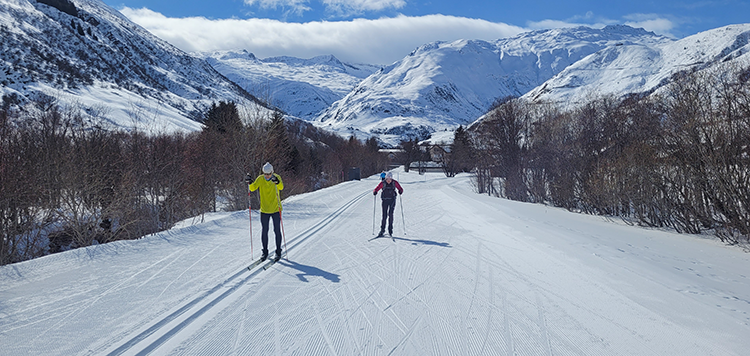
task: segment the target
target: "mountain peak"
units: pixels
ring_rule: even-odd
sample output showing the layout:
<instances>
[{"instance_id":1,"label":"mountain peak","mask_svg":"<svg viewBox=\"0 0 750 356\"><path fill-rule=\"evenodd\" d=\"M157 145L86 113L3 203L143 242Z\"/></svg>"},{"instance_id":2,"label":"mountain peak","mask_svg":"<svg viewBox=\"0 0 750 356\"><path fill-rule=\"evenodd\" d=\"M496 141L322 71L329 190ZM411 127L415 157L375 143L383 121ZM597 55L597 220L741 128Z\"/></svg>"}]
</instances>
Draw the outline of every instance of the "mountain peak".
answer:
<instances>
[{"instance_id":1,"label":"mountain peak","mask_svg":"<svg viewBox=\"0 0 750 356\"><path fill-rule=\"evenodd\" d=\"M601 31L606 33L621 34L641 36L645 36L649 35L654 36L658 36L653 32L647 31L642 28L637 28L622 24L615 25L608 25L604 27Z\"/></svg>"}]
</instances>

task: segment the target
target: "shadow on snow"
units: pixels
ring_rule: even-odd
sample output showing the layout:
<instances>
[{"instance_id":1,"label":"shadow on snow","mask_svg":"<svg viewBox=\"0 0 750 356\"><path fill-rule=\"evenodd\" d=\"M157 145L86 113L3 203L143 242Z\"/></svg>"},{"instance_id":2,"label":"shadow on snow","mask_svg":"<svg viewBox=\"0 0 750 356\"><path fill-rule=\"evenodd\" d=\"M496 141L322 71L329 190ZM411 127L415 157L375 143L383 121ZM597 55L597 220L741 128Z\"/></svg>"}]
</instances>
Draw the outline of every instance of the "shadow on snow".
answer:
<instances>
[{"instance_id":1,"label":"shadow on snow","mask_svg":"<svg viewBox=\"0 0 750 356\"><path fill-rule=\"evenodd\" d=\"M328 272L327 272L316 267L300 264L296 262L282 260L277 262L285 266L290 267L299 271L302 272L295 275L303 282L310 282L306 277L311 276L317 276L322 277L332 282L337 283L340 281L340 275Z\"/></svg>"},{"instance_id":2,"label":"shadow on snow","mask_svg":"<svg viewBox=\"0 0 750 356\"><path fill-rule=\"evenodd\" d=\"M380 239L388 239L397 240L406 241L410 242L414 245L422 244L425 245L444 247L451 248L450 244L446 242L439 242L427 240L417 239L409 239L400 237L392 236L384 236L380 237L375 237L368 240L369 241Z\"/></svg>"}]
</instances>

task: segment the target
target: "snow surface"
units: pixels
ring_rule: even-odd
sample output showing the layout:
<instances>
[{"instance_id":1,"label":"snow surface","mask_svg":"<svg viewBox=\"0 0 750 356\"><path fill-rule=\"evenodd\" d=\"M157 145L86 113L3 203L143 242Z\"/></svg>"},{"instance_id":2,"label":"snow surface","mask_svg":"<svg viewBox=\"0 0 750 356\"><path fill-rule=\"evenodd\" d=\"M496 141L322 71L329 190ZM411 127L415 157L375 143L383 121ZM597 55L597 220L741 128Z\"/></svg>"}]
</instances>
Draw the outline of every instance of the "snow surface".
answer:
<instances>
[{"instance_id":1,"label":"snow surface","mask_svg":"<svg viewBox=\"0 0 750 356\"><path fill-rule=\"evenodd\" d=\"M750 256L739 248L725 246L713 239L634 227L600 217L581 215L550 207L515 202L473 193L470 177L395 172L405 191L396 210L395 237L373 239L373 216L380 217L378 201L370 192L379 180L373 177L285 199L283 220L289 256L266 271L245 269L252 259L248 211L208 215L204 223L188 225L134 241L124 241L65 252L0 268L0 343L3 355L268 355L743 355L750 346ZM254 256L259 254L259 219L253 211Z\"/></svg>"}]
</instances>

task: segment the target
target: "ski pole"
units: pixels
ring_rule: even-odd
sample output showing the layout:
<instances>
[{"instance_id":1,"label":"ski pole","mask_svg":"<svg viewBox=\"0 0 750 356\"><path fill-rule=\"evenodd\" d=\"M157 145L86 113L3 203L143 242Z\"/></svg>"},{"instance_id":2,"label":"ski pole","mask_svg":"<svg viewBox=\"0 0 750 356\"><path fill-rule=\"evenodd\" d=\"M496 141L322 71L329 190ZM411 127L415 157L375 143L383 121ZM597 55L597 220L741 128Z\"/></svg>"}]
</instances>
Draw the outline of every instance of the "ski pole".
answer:
<instances>
[{"instance_id":1,"label":"ski pole","mask_svg":"<svg viewBox=\"0 0 750 356\"><path fill-rule=\"evenodd\" d=\"M284 250L286 251L285 258L289 263L288 255L288 251L286 242L285 237L283 221L282 216L282 211L281 207L280 194L277 186L275 186L276 190L277 198L277 202L279 210L278 209L279 214L280 224L282 231L282 236L284 243Z\"/></svg>"},{"instance_id":2,"label":"ski pole","mask_svg":"<svg viewBox=\"0 0 750 356\"><path fill-rule=\"evenodd\" d=\"M373 220L372 235L375 235L375 223L376 205L376 195L373 195Z\"/></svg>"},{"instance_id":3,"label":"ski pole","mask_svg":"<svg viewBox=\"0 0 750 356\"><path fill-rule=\"evenodd\" d=\"M399 199L401 202L402 219L402 222L404 230L404 235L406 235L406 227L404 215L403 203L402 199L402 195L400 193L399 195Z\"/></svg>"},{"instance_id":4,"label":"ski pole","mask_svg":"<svg viewBox=\"0 0 750 356\"><path fill-rule=\"evenodd\" d=\"M248 199L249 211L250 231L251 252L251 259L254 259L253 237L252 230L252 216L251 199L251 195L250 186L248 183Z\"/></svg>"}]
</instances>

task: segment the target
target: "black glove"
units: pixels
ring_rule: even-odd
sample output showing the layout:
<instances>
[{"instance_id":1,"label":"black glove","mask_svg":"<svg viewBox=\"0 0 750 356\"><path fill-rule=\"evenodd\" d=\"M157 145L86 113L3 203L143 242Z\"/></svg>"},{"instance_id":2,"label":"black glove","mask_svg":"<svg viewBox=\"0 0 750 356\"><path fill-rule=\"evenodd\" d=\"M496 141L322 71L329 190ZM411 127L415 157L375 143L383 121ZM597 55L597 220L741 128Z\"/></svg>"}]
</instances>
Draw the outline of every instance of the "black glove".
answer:
<instances>
[{"instance_id":1,"label":"black glove","mask_svg":"<svg viewBox=\"0 0 750 356\"><path fill-rule=\"evenodd\" d=\"M273 175L270 180L271 181L276 184L280 184L278 183L280 182L277 176Z\"/></svg>"},{"instance_id":2,"label":"black glove","mask_svg":"<svg viewBox=\"0 0 750 356\"><path fill-rule=\"evenodd\" d=\"M248 184L252 183L253 180L250 174L248 172L245 178L245 182Z\"/></svg>"},{"instance_id":3,"label":"black glove","mask_svg":"<svg viewBox=\"0 0 750 356\"><path fill-rule=\"evenodd\" d=\"M373 195L377 195L377 191L373 191Z\"/></svg>"}]
</instances>

